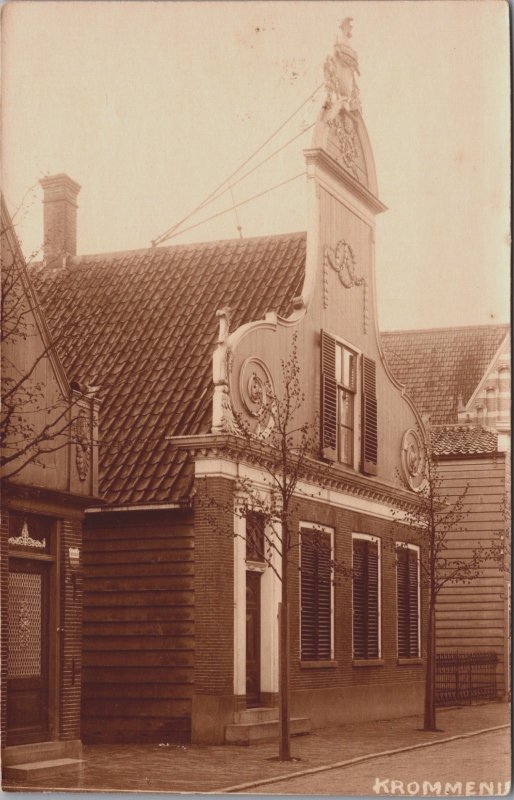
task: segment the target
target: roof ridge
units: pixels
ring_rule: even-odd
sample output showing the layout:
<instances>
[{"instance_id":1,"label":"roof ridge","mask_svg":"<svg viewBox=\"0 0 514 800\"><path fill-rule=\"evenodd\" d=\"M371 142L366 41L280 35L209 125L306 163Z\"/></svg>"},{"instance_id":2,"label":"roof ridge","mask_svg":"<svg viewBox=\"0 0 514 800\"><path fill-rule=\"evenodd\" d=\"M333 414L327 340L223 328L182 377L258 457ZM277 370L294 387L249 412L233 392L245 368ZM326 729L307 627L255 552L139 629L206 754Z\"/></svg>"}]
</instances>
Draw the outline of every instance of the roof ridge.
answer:
<instances>
[{"instance_id":1,"label":"roof ridge","mask_svg":"<svg viewBox=\"0 0 514 800\"><path fill-rule=\"evenodd\" d=\"M398 329L394 330L380 331L380 335L395 335L399 334L424 333L445 332L452 331L475 330L479 328L485 329L500 328L510 329L510 322L504 323L489 323L447 326L435 328Z\"/></svg>"},{"instance_id":2,"label":"roof ridge","mask_svg":"<svg viewBox=\"0 0 514 800\"><path fill-rule=\"evenodd\" d=\"M307 236L305 231L295 231L295 232L253 236L254 237L236 237L196 242L185 243L163 246L136 248L125 250L110 251L95 253L87 253L68 257L68 263L78 263L82 260L101 260L114 257L122 257L153 252L158 254L172 250L191 250L216 245L227 245L231 243L245 245L243 244L259 241L266 241L276 239L293 239ZM33 262L34 266L43 262Z\"/></svg>"}]
</instances>

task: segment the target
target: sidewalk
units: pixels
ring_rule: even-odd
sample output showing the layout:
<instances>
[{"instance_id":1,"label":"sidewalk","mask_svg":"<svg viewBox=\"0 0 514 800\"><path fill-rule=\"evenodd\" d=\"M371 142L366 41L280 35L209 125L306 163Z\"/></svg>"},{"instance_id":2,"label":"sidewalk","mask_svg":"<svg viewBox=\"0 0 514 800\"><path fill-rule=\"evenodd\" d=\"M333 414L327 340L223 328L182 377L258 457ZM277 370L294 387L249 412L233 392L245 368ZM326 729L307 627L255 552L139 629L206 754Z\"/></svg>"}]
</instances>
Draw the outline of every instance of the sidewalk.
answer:
<instances>
[{"instance_id":1,"label":"sidewalk","mask_svg":"<svg viewBox=\"0 0 514 800\"><path fill-rule=\"evenodd\" d=\"M392 720L349 724L341 727L317 730L308 735L292 738L292 754L298 761L283 763L276 761L277 744L264 744L247 747L225 746L163 745L93 745L84 747L82 765L72 771L53 771L33 784L11 782L3 784L4 791L13 790L43 791L51 789L80 791L215 792L223 788L290 774L367 755L446 739L451 737L508 724L510 719L509 704L499 703L438 711L439 732L429 733L421 731L422 717L410 717Z\"/></svg>"}]
</instances>

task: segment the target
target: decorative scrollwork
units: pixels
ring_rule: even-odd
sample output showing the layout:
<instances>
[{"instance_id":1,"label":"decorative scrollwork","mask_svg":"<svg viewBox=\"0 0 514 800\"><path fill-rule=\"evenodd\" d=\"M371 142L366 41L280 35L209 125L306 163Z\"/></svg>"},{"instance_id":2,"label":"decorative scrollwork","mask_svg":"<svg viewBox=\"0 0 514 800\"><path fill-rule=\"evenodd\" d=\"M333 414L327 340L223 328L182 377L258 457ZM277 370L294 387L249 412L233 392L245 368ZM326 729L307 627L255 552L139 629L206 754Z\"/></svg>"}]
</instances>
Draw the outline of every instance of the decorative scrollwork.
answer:
<instances>
[{"instance_id":1,"label":"decorative scrollwork","mask_svg":"<svg viewBox=\"0 0 514 800\"><path fill-rule=\"evenodd\" d=\"M349 115L345 113L328 122L328 124L335 129L340 151L340 159L345 167L347 167L357 178L359 174L358 167L360 152L354 121Z\"/></svg>"},{"instance_id":2,"label":"decorative scrollwork","mask_svg":"<svg viewBox=\"0 0 514 800\"><path fill-rule=\"evenodd\" d=\"M258 418L273 394L273 381L269 370L263 361L257 358L248 358L241 367L240 374L240 392L243 403L246 409L253 417Z\"/></svg>"},{"instance_id":3,"label":"decorative scrollwork","mask_svg":"<svg viewBox=\"0 0 514 800\"><path fill-rule=\"evenodd\" d=\"M425 481L425 458L423 445L420 436L415 429L410 428L406 431L403 437L401 451L401 463L403 475L408 485L415 491L420 491Z\"/></svg>"},{"instance_id":4,"label":"decorative scrollwork","mask_svg":"<svg viewBox=\"0 0 514 800\"><path fill-rule=\"evenodd\" d=\"M90 424L85 410L81 409L74 425L74 437L76 448L76 465L78 474L81 481L85 481L89 471L91 458L90 445Z\"/></svg>"},{"instance_id":5,"label":"decorative scrollwork","mask_svg":"<svg viewBox=\"0 0 514 800\"><path fill-rule=\"evenodd\" d=\"M336 246L335 250L326 245L324 248L324 270L325 276L324 285L328 287L328 267L330 266L337 273L342 284L345 288L350 289L357 286L363 286L363 332L367 333L368 312L367 301L367 282L365 277L358 277L356 274L356 261L353 249L345 240L340 240ZM324 293L324 303L325 309L328 305L328 289Z\"/></svg>"},{"instance_id":6,"label":"decorative scrollwork","mask_svg":"<svg viewBox=\"0 0 514 800\"><path fill-rule=\"evenodd\" d=\"M29 547L40 548L44 549L46 546L46 537L41 540L31 538L29 534L27 522L25 521L23 524L22 530L20 535L16 537L9 537L8 542L13 545Z\"/></svg>"}]
</instances>

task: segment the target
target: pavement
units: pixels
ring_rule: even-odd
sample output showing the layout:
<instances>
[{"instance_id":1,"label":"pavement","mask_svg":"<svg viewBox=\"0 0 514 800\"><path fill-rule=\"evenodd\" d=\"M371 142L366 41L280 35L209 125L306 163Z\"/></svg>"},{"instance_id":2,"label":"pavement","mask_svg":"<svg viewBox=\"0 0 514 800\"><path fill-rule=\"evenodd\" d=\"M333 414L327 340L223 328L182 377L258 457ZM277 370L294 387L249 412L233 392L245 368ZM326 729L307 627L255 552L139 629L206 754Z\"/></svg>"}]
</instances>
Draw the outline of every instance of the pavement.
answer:
<instances>
[{"instance_id":1,"label":"pavement","mask_svg":"<svg viewBox=\"0 0 514 800\"><path fill-rule=\"evenodd\" d=\"M510 707L505 702L438 710L438 732L422 731L422 717L416 716L389 720L353 723L337 727L321 729L292 739L292 754L294 761L280 763L277 759L277 743L246 746L226 746L175 745L165 742L153 745L84 745L82 762L79 767L51 771L36 780L4 781L3 791L38 791L135 792L240 793L250 790L265 793L270 781L287 781L293 777L362 762L388 754L395 760L398 753L412 751L414 757L420 748L507 727L510 723Z\"/></svg>"}]
</instances>

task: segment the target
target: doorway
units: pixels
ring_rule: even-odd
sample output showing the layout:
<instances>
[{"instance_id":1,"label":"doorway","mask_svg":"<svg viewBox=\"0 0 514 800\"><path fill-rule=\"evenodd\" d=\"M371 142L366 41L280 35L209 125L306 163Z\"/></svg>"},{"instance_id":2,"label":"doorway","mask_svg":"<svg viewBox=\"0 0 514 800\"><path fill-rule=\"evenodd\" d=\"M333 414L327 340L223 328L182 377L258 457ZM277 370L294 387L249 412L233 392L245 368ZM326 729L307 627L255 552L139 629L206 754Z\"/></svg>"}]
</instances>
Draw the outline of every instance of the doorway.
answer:
<instances>
[{"instance_id":1,"label":"doorway","mask_svg":"<svg viewBox=\"0 0 514 800\"><path fill-rule=\"evenodd\" d=\"M8 647L7 670L7 745L17 745L49 740L49 605L50 564L44 560L10 557L9 562L8 591Z\"/></svg>"},{"instance_id":2,"label":"doorway","mask_svg":"<svg viewBox=\"0 0 514 800\"><path fill-rule=\"evenodd\" d=\"M261 588L261 571L246 571L246 704L247 708L258 707L260 703L260 653L261 649L260 622Z\"/></svg>"}]
</instances>

